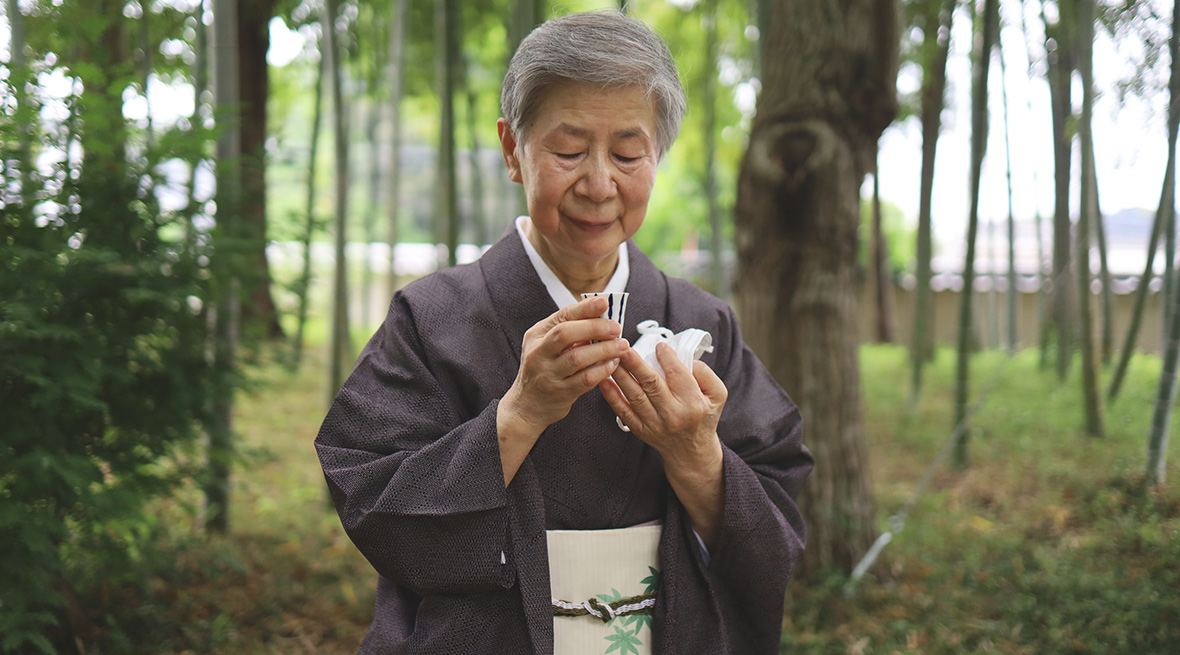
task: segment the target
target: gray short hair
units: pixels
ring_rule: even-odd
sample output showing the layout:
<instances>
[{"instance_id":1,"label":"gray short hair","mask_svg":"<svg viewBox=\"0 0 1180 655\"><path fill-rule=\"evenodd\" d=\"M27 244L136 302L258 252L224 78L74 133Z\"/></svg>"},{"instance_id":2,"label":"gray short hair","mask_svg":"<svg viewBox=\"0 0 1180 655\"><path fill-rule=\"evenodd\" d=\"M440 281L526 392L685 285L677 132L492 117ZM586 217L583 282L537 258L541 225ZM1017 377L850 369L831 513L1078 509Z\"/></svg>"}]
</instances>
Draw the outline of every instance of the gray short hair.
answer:
<instances>
[{"instance_id":1,"label":"gray short hair","mask_svg":"<svg viewBox=\"0 0 1180 655\"><path fill-rule=\"evenodd\" d=\"M617 11L604 11L572 14L547 21L532 31L520 44L509 65L502 87L501 112L510 127L520 140L535 121L545 93L552 85L569 82L606 87L637 86L654 98L658 151L661 158L676 140L686 108L686 100L675 63L665 43L648 26Z\"/></svg>"}]
</instances>

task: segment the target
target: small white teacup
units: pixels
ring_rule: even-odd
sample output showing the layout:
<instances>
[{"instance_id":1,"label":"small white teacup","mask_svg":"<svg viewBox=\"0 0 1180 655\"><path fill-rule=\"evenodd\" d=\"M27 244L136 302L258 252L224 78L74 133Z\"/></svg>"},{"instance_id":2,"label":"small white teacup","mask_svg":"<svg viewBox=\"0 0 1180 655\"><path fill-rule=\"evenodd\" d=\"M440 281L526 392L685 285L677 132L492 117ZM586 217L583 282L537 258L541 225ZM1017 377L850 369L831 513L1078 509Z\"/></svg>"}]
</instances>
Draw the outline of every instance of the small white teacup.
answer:
<instances>
[{"instance_id":1,"label":"small white teacup","mask_svg":"<svg viewBox=\"0 0 1180 655\"><path fill-rule=\"evenodd\" d=\"M629 293L625 292L594 292L580 294L583 299L599 296L605 297L608 302L608 308L600 317L618 322L621 326L625 326L624 319Z\"/></svg>"}]
</instances>

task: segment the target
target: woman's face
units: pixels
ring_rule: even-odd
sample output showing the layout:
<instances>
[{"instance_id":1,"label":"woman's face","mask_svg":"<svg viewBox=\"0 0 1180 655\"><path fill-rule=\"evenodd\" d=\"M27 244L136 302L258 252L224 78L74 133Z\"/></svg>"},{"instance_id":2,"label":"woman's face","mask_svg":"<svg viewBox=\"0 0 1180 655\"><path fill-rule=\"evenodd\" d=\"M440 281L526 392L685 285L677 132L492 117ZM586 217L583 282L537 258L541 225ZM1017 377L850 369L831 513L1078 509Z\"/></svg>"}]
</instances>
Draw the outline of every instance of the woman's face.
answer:
<instances>
[{"instance_id":1,"label":"woman's face","mask_svg":"<svg viewBox=\"0 0 1180 655\"><path fill-rule=\"evenodd\" d=\"M499 123L500 138L511 179L524 185L529 213L536 233L549 251L550 263L594 266L614 256L619 244L633 236L643 222L658 163L655 105L641 88L627 87L602 89L570 83L552 87L545 96L536 120L522 142L518 142L502 118Z\"/></svg>"}]
</instances>

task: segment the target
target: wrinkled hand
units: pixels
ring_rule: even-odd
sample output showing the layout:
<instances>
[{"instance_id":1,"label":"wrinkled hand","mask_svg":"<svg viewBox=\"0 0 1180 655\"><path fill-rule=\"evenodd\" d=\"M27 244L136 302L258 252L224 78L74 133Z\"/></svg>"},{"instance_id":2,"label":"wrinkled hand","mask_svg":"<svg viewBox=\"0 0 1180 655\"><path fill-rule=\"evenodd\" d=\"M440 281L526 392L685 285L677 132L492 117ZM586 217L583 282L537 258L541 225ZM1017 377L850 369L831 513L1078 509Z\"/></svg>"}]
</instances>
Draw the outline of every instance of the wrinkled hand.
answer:
<instances>
[{"instance_id":1,"label":"wrinkled hand","mask_svg":"<svg viewBox=\"0 0 1180 655\"><path fill-rule=\"evenodd\" d=\"M622 328L619 323L600 317L607 308L606 298L593 297L560 310L533 326L524 334L520 369L510 389L499 402L497 424L506 482L510 482L521 462L543 430L567 415L576 399L599 384L616 370L620 356L630 349L626 340L618 338Z\"/></svg>"},{"instance_id":2,"label":"wrinkled hand","mask_svg":"<svg viewBox=\"0 0 1180 655\"><path fill-rule=\"evenodd\" d=\"M693 525L710 549L715 546L720 528L724 494L723 453L717 428L728 393L723 381L703 362L696 361L691 370L680 361L671 347L661 342L656 349L657 358L666 375L666 381L633 349L627 349L612 377L603 381L599 386L607 402L634 435L657 450L662 456L669 483L691 517Z\"/></svg>"},{"instance_id":3,"label":"wrinkled hand","mask_svg":"<svg viewBox=\"0 0 1180 655\"><path fill-rule=\"evenodd\" d=\"M621 365L611 378L600 385L603 395L624 424L639 438L660 452L666 461L687 464L715 454L714 446L718 440L716 430L727 396L726 386L704 362L696 361L691 371L679 360L672 348L661 342L656 349L657 357L666 374L666 381L631 348L620 359Z\"/></svg>"}]
</instances>

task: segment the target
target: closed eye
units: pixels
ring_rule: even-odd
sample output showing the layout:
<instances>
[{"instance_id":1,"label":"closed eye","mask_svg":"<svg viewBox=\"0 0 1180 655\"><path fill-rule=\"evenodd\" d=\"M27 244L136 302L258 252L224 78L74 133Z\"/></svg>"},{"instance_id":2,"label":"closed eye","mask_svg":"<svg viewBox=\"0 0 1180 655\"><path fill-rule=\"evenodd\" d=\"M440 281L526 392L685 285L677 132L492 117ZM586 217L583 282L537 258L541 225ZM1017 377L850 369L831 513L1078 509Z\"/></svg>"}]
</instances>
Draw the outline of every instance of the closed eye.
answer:
<instances>
[{"instance_id":1,"label":"closed eye","mask_svg":"<svg viewBox=\"0 0 1180 655\"><path fill-rule=\"evenodd\" d=\"M622 163L629 164L637 162L642 158L640 157L631 157L620 155L615 155L615 158Z\"/></svg>"},{"instance_id":2,"label":"closed eye","mask_svg":"<svg viewBox=\"0 0 1180 655\"><path fill-rule=\"evenodd\" d=\"M582 156L583 152L565 153L560 153L556 153L557 157L564 160L573 160L578 158Z\"/></svg>"}]
</instances>

